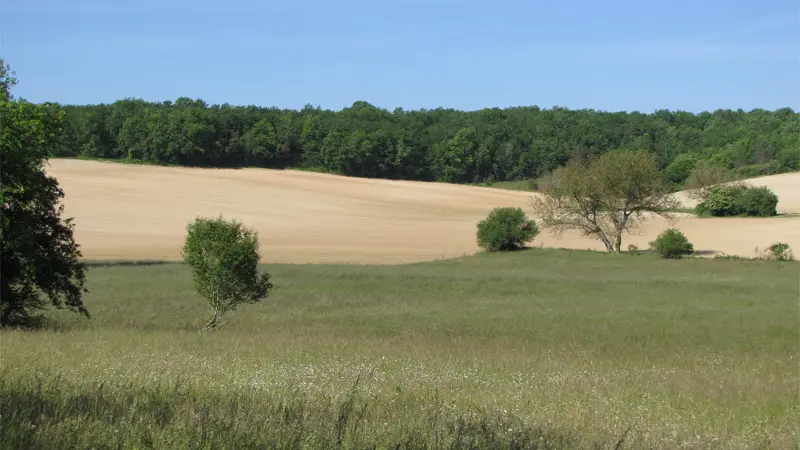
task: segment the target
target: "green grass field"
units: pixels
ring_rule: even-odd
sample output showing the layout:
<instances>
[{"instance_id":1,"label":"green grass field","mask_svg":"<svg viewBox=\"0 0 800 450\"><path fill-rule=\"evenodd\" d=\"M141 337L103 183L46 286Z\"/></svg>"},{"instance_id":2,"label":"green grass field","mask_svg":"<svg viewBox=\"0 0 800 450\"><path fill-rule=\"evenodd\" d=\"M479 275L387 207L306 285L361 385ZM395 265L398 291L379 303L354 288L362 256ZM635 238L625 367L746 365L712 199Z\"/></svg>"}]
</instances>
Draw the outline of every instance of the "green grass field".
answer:
<instances>
[{"instance_id":1,"label":"green grass field","mask_svg":"<svg viewBox=\"0 0 800 450\"><path fill-rule=\"evenodd\" d=\"M276 288L266 302L237 309L223 328L213 333L198 332L207 319L206 305L192 290L188 270L180 264L91 268L86 303L93 317L90 321L65 312L53 312L48 330L1 332L0 433L3 448L616 448L650 448L790 449L799 447L800 263L693 259L670 261L653 257L536 249L512 254L485 254L453 260L397 266L269 265Z\"/></svg>"}]
</instances>

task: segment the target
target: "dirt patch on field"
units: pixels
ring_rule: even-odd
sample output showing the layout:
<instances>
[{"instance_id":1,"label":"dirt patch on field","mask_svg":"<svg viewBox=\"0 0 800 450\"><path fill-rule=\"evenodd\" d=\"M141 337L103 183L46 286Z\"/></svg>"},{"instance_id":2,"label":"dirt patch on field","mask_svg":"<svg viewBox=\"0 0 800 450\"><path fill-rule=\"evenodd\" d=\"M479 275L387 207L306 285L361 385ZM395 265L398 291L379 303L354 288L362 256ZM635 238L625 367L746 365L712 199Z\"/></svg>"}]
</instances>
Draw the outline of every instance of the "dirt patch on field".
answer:
<instances>
[{"instance_id":1,"label":"dirt patch on field","mask_svg":"<svg viewBox=\"0 0 800 450\"><path fill-rule=\"evenodd\" d=\"M199 216L232 216L259 231L264 261L298 263L398 263L455 257L476 252L475 232L477 223L495 206L519 206L530 212L528 203L531 193L445 184L351 178L306 172L253 169L204 169L140 166L74 160L52 159L47 171L57 178L65 193L65 214L75 218L77 240L85 257L89 259L179 259L187 223ZM762 219L700 219L682 216L674 222L700 250L752 257L756 248L763 248L776 241L786 242L800 251L800 216ZM779 210L800 213L800 173L753 179L753 184L771 186L780 197ZM559 239L544 231L533 245L582 249L603 249L600 243L573 233L567 233ZM639 234L627 237L624 246L632 243L642 248L669 224L660 218L648 221Z\"/></svg>"}]
</instances>

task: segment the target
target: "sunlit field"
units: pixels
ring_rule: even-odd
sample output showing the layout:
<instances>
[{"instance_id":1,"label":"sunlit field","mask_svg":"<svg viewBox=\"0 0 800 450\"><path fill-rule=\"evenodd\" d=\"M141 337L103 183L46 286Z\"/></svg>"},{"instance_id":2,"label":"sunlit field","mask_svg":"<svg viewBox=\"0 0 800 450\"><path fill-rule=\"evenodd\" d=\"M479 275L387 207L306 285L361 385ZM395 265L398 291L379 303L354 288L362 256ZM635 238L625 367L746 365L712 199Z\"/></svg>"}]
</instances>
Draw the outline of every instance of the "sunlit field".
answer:
<instances>
[{"instance_id":1,"label":"sunlit field","mask_svg":"<svg viewBox=\"0 0 800 450\"><path fill-rule=\"evenodd\" d=\"M729 261L704 259L662 260L653 257L561 250L537 249L510 254L483 254L459 259L397 266L317 265L267 265L276 287L264 303L242 306L218 332L200 332L209 312L192 287L188 269L180 264L91 267L86 304L93 317L89 320L63 312L51 313L46 331L0 333L2 354L0 445L4 448L572 448L799 448L800 264L763 261Z\"/></svg>"},{"instance_id":2,"label":"sunlit field","mask_svg":"<svg viewBox=\"0 0 800 450\"><path fill-rule=\"evenodd\" d=\"M538 221L529 203L537 193L518 190L528 182L500 183L487 187L350 177L291 170L249 169L208 169L136 165L51 158L46 169L64 190L65 217L75 217L75 237L85 258L100 260L146 259L179 260L187 225L198 216L236 218L259 233L264 263L342 263L397 264L459 257L477 252L476 226L493 208L507 206L520 207ZM702 254L753 257L774 242L784 242L800 250L800 172L748 180L754 186L769 186L779 197L779 219L743 218L699 218L691 214L677 214L674 221L652 217L642 223L642 227L625 236L625 246L631 243L644 250L665 228L678 227ZM533 243L536 247L604 250L601 241L583 235L577 230L569 230L559 236L544 227ZM687 208L694 206L685 192L675 194Z\"/></svg>"}]
</instances>

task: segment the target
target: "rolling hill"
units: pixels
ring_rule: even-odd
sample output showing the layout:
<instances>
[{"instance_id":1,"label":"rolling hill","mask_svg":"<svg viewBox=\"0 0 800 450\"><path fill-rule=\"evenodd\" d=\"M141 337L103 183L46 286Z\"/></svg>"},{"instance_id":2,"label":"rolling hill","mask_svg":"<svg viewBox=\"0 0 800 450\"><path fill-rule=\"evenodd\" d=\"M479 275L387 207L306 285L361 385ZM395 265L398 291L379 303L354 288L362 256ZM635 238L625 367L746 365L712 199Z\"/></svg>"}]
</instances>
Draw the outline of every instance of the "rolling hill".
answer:
<instances>
[{"instance_id":1,"label":"rolling hill","mask_svg":"<svg viewBox=\"0 0 800 450\"><path fill-rule=\"evenodd\" d=\"M47 170L65 190L65 214L76 219L76 237L85 258L95 260L150 259L179 260L187 223L199 216L232 216L259 231L264 262L307 263L365 263L392 264L461 256L479 250L475 241L475 225L495 206L519 206L529 211L528 202L532 193L461 185L355 178L291 170L245 169L202 169L132 165L68 159L51 159ZM800 215L762 219L746 218L702 219L681 216L675 223L701 251L753 257L756 248L763 248L779 240L800 250ZM779 212L800 213L800 172L752 179L751 183L770 187L780 196ZM558 238L543 231L533 245L581 249L603 249L601 244L572 231ZM643 249L661 231L671 225L663 219L652 219L636 234L627 237L622 245L634 244Z\"/></svg>"}]
</instances>

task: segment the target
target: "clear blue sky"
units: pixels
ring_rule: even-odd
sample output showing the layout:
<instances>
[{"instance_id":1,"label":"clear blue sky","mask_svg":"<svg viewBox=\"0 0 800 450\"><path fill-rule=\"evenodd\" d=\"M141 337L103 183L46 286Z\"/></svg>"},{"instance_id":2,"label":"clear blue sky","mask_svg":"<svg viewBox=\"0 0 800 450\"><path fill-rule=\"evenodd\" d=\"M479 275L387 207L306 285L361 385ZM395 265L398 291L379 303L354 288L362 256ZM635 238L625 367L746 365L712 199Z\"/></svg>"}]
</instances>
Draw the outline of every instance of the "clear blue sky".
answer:
<instances>
[{"instance_id":1,"label":"clear blue sky","mask_svg":"<svg viewBox=\"0 0 800 450\"><path fill-rule=\"evenodd\" d=\"M160 102L186 96L214 103L249 104L299 109L308 104L336 110L362 100L390 109L401 107L408 109L444 107L471 110L485 107L531 105L649 112L662 108L695 112L720 108L800 108L800 0L728 0L624 1L576 0L550 1L394 0L226 0L0 0L1 54L15 70L20 82L13 93L28 100L78 104L108 102L131 96Z\"/></svg>"}]
</instances>

